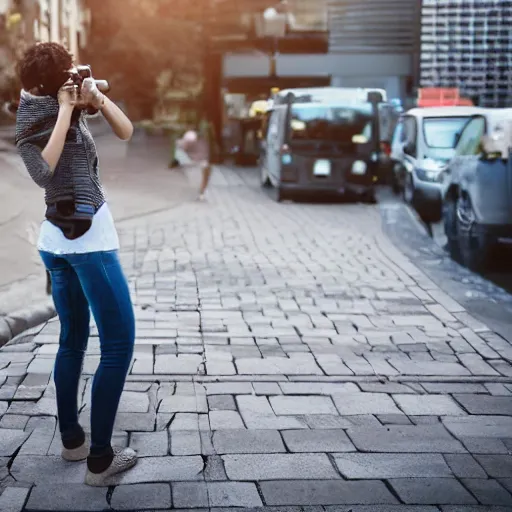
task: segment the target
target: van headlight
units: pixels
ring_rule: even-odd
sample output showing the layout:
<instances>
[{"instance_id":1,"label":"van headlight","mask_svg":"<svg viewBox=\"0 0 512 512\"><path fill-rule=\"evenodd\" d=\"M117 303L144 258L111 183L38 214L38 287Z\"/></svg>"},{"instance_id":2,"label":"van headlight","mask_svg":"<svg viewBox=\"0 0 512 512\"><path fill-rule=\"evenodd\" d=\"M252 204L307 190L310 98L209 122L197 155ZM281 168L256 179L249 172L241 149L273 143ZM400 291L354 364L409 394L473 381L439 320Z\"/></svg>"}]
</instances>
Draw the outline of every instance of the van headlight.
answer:
<instances>
[{"instance_id":1,"label":"van headlight","mask_svg":"<svg viewBox=\"0 0 512 512\"><path fill-rule=\"evenodd\" d=\"M362 175L366 174L367 168L367 163L361 160L358 160L353 163L352 168L352 174L358 175Z\"/></svg>"},{"instance_id":2,"label":"van headlight","mask_svg":"<svg viewBox=\"0 0 512 512\"><path fill-rule=\"evenodd\" d=\"M442 170L434 170L418 168L416 170L417 177L422 181L436 183L441 183L443 180L443 174Z\"/></svg>"}]
</instances>

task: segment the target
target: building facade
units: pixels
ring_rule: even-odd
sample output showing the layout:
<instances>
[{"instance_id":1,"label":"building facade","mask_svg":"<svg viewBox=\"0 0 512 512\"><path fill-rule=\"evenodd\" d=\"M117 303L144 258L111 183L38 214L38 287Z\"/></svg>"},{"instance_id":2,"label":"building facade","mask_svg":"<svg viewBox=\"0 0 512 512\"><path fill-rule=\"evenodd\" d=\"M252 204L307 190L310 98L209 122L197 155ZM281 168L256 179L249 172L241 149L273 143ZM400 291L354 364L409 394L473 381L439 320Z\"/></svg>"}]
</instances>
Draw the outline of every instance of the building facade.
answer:
<instances>
[{"instance_id":1,"label":"building facade","mask_svg":"<svg viewBox=\"0 0 512 512\"><path fill-rule=\"evenodd\" d=\"M302 84L308 79L319 84L352 87L373 87L386 89L389 97L403 98L412 94L414 86L419 80L421 0L297 0L286 0L287 7L292 16L286 35L277 41L277 53L251 50L227 52L223 58L223 74L226 87L231 92L244 77L253 83L273 81L276 86ZM302 37L303 41L324 39L325 45L297 44ZM312 53L308 48L317 48Z\"/></svg>"},{"instance_id":2,"label":"building facade","mask_svg":"<svg viewBox=\"0 0 512 512\"><path fill-rule=\"evenodd\" d=\"M512 103L512 0L424 0L422 18L421 85L425 87L458 87L463 95L471 97L482 106L491 107L510 107Z\"/></svg>"},{"instance_id":3,"label":"building facade","mask_svg":"<svg viewBox=\"0 0 512 512\"><path fill-rule=\"evenodd\" d=\"M90 21L90 14L82 0L0 0L0 13L3 17L3 22L7 31L11 32L12 38L19 39L25 44L37 41L45 42L50 41L60 42L67 46L76 58L79 58L80 48L85 45L87 31Z\"/></svg>"}]
</instances>

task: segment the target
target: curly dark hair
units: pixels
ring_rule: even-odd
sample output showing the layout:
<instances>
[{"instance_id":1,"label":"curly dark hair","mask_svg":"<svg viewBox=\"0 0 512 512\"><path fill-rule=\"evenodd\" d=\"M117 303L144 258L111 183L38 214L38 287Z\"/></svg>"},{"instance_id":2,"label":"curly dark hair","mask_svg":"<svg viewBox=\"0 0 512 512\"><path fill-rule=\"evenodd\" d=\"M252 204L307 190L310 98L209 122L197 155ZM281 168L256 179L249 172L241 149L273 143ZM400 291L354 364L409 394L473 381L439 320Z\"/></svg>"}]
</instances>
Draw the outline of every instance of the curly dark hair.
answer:
<instances>
[{"instance_id":1,"label":"curly dark hair","mask_svg":"<svg viewBox=\"0 0 512 512\"><path fill-rule=\"evenodd\" d=\"M69 77L68 70L73 66L73 57L65 47L58 43L52 42L46 43L38 43L28 48L17 64L17 71L22 85L25 90L30 91L37 88L40 95L47 95L56 97L59 89L66 82Z\"/></svg>"}]
</instances>

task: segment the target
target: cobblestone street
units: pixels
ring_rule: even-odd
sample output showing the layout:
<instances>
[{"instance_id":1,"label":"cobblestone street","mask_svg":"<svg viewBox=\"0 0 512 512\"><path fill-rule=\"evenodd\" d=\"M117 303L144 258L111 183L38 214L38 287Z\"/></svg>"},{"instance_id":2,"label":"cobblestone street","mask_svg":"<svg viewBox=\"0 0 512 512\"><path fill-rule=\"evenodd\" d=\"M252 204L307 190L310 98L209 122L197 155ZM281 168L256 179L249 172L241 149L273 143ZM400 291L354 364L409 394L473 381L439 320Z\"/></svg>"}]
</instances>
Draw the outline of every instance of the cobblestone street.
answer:
<instances>
[{"instance_id":1,"label":"cobblestone street","mask_svg":"<svg viewBox=\"0 0 512 512\"><path fill-rule=\"evenodd\" d=\"M207 203L185 202L174 208L121 223L122 260L130 280L137 319L137 338L134 358L117 419L115 443L135 447L141 459L134 469L111 481L109 489L84 486L85 464L63 462L56 420L55 391L51 376L58 343L58 321L33 330L0 350L0 508L1 512L202 509L274 507L281 512L504 512L512 510L512 335L508 339L480 321L393 245L383 229L379 205L276 203L259 189L257 173L223 168L215 171ZM93 329L85 362L81 391L81 423L88 429L91 380L100 358L97 331Z\"/></svg>"}]
</instances>

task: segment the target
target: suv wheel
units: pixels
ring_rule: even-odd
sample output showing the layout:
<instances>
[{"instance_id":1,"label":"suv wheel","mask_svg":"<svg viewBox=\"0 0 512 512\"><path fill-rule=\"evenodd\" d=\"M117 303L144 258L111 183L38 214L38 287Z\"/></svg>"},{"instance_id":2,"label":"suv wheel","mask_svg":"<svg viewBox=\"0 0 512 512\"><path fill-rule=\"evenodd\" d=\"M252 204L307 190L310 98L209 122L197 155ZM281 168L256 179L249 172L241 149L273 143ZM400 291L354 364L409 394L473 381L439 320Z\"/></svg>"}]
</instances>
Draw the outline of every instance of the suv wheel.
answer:
<instances>
[{"instance_id":1,"label":"suv wheel","mask_svg":"<svg viewBox=\"0 0 512 512\"><path fill-rule=\"evenodd\" d=\"M406 172L404 181L403 194L403 198L406 203L410 205L414 205L415 201L416 193L413 180L411 173Z\"/></svg>"},{"instance_id":2,"label":"suv wheel","mask_svg":"<svg viewBox=\"0 0 512 512\"><path fill-rule=\"evenodd\" d=\"M461 262L458 234L458 226L456 218L457 217L456 202L451 199L447 199L443 204L443 221L445 234L447 238L447 248L451 258L458 262Z\"/></svg>"},{"instance_id":3,"label":"suv wheel","mask_svg":"<svg viewBox=\"0 0 512 512\"><path fill-rule=\"evenodd\" d=\"M480 272L486 269L491 260L491 256L495 241L483 227L478 224L470 199L459 197L456 204L456 220L459 244L459 249L462 263L470 269L476 272Z\"/></svg>"}]
</instances>

